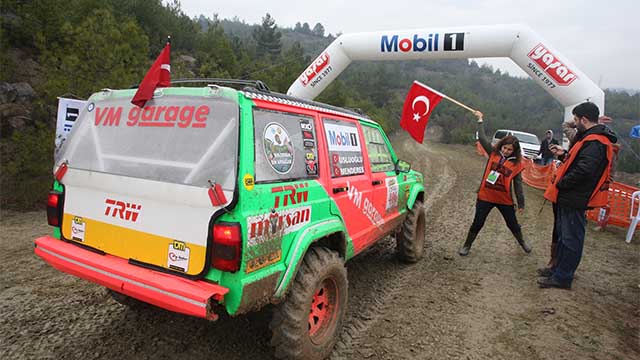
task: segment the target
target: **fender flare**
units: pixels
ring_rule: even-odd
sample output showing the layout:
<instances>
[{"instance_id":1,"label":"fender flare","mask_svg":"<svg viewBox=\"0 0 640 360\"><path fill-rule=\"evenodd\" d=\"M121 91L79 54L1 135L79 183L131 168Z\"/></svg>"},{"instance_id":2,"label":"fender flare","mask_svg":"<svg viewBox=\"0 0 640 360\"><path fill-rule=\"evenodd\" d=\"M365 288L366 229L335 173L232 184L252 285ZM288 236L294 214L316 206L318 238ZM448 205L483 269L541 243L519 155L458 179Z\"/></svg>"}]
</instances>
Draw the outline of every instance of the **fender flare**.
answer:
<instances>
[{"instance_id":1,"label":"fender flare","mask_svg":"<svg viewBox=\"0 0 640 360\"><path fill-rule=\"evenodd\" d=\"M284 297L297 272L297 270L307 251L314 242L326 236L339 232L346 233L345 227L341 219L337 217L333 217L310 225L303 230L294 242L285 260L285 264L288 264L275 290L273 297L277 299Z\"/></svg>"},{"instance_id":2,"label":"fender flare","mask_svg":"<svg viewBox=\"0 0 640 360\"><path fill-rule=\"evenodd\" d=\"M410 209L412 208L419 194L424 192L424 185L420 184L416 184L411 188L409 197L407 203L407 208Z\"/></svg>"}]
</instances>

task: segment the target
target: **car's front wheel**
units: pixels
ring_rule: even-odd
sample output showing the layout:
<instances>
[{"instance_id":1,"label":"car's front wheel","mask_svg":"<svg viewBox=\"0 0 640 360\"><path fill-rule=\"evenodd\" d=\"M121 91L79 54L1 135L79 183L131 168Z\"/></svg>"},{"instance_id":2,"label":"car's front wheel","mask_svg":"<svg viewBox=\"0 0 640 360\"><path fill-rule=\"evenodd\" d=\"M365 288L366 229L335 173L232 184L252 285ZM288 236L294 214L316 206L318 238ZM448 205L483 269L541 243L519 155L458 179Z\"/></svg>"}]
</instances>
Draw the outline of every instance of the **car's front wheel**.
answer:
<instances>
[{"instance_id":1,"label":"car's front wheel","mask_svg":"<svg viewBox=\"0 0 640 360\"><path fill-rule=\"evenodd\" d=\"M397 245L397 253L399 258L403 261L409 263L414 263L421 259L424 255L424 250L426 233L425 228L425 211L422 201L416 200L412 208L408 210L408 214L400 228L400 230L396 237Z\"/></svg>"}]
</instances>

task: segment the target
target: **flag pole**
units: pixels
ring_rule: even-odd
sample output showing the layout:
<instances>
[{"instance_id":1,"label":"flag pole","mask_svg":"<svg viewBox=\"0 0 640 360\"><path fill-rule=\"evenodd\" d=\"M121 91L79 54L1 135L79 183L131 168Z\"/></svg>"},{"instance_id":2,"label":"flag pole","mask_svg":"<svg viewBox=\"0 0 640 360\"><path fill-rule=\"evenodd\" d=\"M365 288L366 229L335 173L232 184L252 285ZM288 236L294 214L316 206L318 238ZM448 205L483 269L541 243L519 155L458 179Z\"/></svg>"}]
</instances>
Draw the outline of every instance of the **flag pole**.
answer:
<instances>
[{"instance_id":1,"label":"flag pole","mask_svg":"<svg viewBox=\"0 0 640 360\"><path fill-rule=\"evenodd\" d=\"M418 81L413 82L425 88L454 103L455 104L460 106L468 110L473 113L477 112L476 111L476 110L452 98L442 93L437 91L422 83Z\"/></svg>"}]
</instances>

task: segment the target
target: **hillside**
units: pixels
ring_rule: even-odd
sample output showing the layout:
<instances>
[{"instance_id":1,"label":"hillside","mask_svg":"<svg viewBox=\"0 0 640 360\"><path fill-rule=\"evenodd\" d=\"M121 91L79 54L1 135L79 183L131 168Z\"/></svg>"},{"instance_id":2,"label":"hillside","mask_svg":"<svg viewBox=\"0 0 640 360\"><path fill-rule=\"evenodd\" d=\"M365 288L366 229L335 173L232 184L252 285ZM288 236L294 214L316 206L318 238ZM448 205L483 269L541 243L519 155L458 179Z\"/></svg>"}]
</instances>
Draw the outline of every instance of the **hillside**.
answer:
<instances>
[{"instance_id":1,"label":"hillside","mask_svg":"<svg viewBox=\"0 0 640 360\"><path fill-rule=\"evenodd\" d=\"M248 24L237 20L200 17L192 19L183 13L178 2L110 0L42 0L30 1L6 0L0 9L0 156L2 160L0 175L2 191L0 206L22 209L40 206L50 185L57 96L85 98L103 88L128 88L140 81L166 41L166 34L172 35L172 78L214 77L264 80L273 91L284 92L303 70L335 37L325 34L321 24L296 24L294 29L278 27L277 20L266 14L261 24ZM560 105L531 80L510 77L488 67L464 60L437 61L361 62L352 65L316 99L334 105L360 109L378 121L388 130L397 129L404 97L412 81L419 80L485 113L489 132L499 128L513 128L542 135L547 128L559 132L563 111ZM618 164L618 170L631 173L640 172L640 140L628 138L629 130L640 119L640 92L631 95L628 91L606 91L606 113L615 119L612 126L624 141ZM441 134L440 141L451 143L468 143L473 141L474 128L469 113L444 101L435 111L429 126Z\"/></svg>"}]
</instances>

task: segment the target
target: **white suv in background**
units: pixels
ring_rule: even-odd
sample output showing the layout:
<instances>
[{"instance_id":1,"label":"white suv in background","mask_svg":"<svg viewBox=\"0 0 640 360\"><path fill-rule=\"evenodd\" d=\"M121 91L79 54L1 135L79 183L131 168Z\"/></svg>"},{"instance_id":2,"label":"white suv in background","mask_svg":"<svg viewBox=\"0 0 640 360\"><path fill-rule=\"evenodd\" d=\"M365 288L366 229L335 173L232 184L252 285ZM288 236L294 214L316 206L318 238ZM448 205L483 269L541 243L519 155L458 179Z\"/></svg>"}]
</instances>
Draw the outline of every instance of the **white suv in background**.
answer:
<instances>
[{"instance_id":1,"label":"white suv in background","mask_svg":"<svg viewBox=\"0 0 640 360\"><path fill-rule=\"evenodd\" d=\"M492 145L495 145L499 140L508 135L514 136L518 138L522 151L522 155L528 158L533 159L537 158L540 147L540 142L537 136L534 134L519 131L504 129L498 129L495 133L492 139Z\"/></svg>"}]
</instances>

